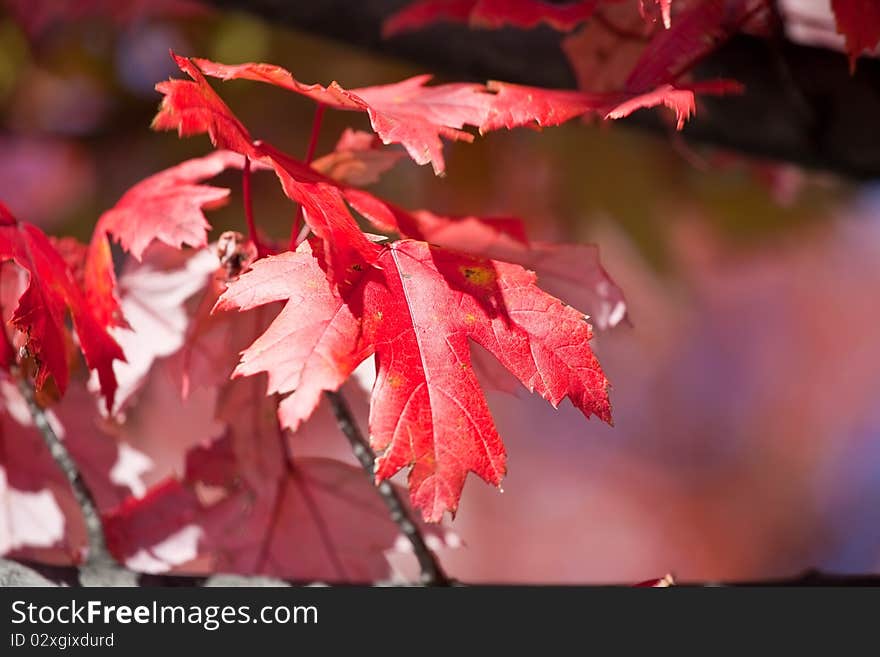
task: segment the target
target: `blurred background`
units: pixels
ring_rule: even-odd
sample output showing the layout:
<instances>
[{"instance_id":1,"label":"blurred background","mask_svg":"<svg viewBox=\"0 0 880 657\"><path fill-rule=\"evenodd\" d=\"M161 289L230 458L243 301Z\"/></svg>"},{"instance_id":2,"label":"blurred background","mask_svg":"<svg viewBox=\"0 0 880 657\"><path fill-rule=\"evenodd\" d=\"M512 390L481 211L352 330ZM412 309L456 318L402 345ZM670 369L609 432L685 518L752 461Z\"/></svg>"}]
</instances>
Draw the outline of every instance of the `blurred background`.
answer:
<instances>
[{"instance_id":1,"label":"blurred background","mask_svg":"<svg viewBox=\"0 0 880 657\"><path fill-rule=\"evenodd\" d=\"M792 576L810 568L853 573L880 572L880 345L876 337L880 318L880 186L693 147L675 136L637 131L625 126L570 123L558 129L493 133L470 144L447 144L447 177L402 160L373 190L401 205L447 214L514 215L525 219L532 239L599 243L603 264L627 294L630 322L598 335L593 345L613 385L614 428L586 420L566 402L556 411L537 396L491 392L488 397L510 458L503 494L470 477L453 527L466 546L440 554L451 575L469 582L633 582L672 573L683 581L748 580ZM19 216L54 234L88 239L97 217L142 177L211 149L206 137L184 140L148 129L160 98L153 84L178 73L167 50L226 62L267 61L287 67L302 81L353 87L391 82L425 71L417 66L269 23L246 14L204 9L184 3L159 2L144 10L77 18L21 8L0 15L0 198ZM223 83L221 94L254 133L293 153L305 152L315 108L309 101L277 89L245 82ZM294 211L270 176L255 180L256 216L269 233L286 237ZM301 453L331 449L348 459L347 448L324 407L294 439ZM317 153L329 152L346 126L368 128L364 115L328 112ZM209 215L216 231L244 228L237 176L218 179L234 190L230 205ZM366 427L366 394L354 383L346 388Z\"/></svg>"}]
</instances>

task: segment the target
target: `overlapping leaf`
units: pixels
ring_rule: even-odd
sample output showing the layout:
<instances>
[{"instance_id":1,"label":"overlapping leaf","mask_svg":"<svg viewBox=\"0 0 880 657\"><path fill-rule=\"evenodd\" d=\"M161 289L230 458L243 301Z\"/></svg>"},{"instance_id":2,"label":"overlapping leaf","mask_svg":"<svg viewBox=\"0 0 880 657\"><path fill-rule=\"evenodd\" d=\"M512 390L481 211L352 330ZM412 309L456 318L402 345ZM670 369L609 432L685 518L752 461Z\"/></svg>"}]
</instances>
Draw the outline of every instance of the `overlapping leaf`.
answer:
<instances>
[{"instance_id":1,"label":"overlapping leaf","mask_svg":"<svg viewBox=\"0 0 880 657\"><path fill-rule=\"evenodd\" d=\"M425 86L432 76L422 75L392 84L346 90L335 82L326 87L317 84L307 85L297 81L289 71L277 66L259 63L228 65L197 58L192 61L202 73L225 80L244 79L268 83L305 96L317 102L336 109L360 111L368 114L374 130L385 144L401 143L417 164L431 163L437 175L445 171L441 138L472 141L473 135L462 130L466 125L477 126L483 125L492 97L481 84L459 83Z\"/></svg>"},{"instance_id":2,"label":"overlapping leaf","mask_svg":"<svg viewBox=\"0 0 880 657\"><path fill-rule=\"evenodd\" d=\"M160 109L152 124L155 129L176 129L181 136L207 133L215 146L233 150L257 162L271 167L278 176L285 194L303 207L305 219L315 234L324 241L330 273L334 281L343 282L355 264L375 261L375 248L362 233L348 211L336 184L264 142L255 143L247 130L208 84L199 68L190 59L174 56L178 64L193 80L169 80L156 86L164 95Z\"/></svg>"},{"instance_id":3,"label":"overlapping leaf","mask_svg":"<svg viewBox=\"0 0 880 657\"><path fill-rule=\"evenodd\" d=\"M655 31L627 76L610 85L593 80L596 69L592 61L571 60L582 86L582 93L492 82L488 87L498 95L480 128L482 132L525 125L554 126L577 116L595 114L607 119L623 118L640 108L666 106L674 111L678 130L695 111L695 95L739 93L743 88L733 81L717 80L698 83L684 83L680 79L700 57L714 48L767 6L762 0L706 0L694 3L681 12L671 26L671 0L641 0L638 4L620 5L624 12L628 11L643 21L658 10L665 28ZM417 29L438 20L469 21L472 26L495 27L510 25L528 28L544 21L560 30L570 30L592 16L600 2L587 0L560 5L527 0L472 0L468 2L445 2L441 0L429 0L409 5L385 23L386 34ZM596 30L590 25L566 43L568 54L598 53L595 36L605 29L602 22ZM638 43L643 30L635 27L631 41ZM619 3L607 2L609 9L617 10ZM602 68L605 64L607 52L601 51ZM613 34L619 29L611 22Z\"/></svg>"},{"instance_id":4,"label":"overlapping leaf","mask_svg":"<svg viewBox=\"0 0 880 657\"><path fill-rule=\"evenodd\" d=\"M142 572L228 572L269 575L291 579L334 581L377 581L390 575L385 552L394 548L399 532L362 470L338 461L314 457L290 459L287 443L291 436L278 425L277 397L265 395L265 383L258 377L228 381L238 351L263 330L270 307L251 313L207 313L217 293L214 285L204 285L189 304L189 325L178 333L186 344L170 358L153 365L139 399L120 428L120 439L135 445L155 463L168 462L171 451L182 464L152 485L141 497L129 499L104 517L110 550L128 567ZM214 418L212 423L201 422L202 430L186 443L166 439L154 417L161 410L174 413L178 426L206 416ZM198 389L182 400L174 380L184 371L198 377ZM178 279L178 266L168 270L170 281ZM203 364L210 367L210 377L201 376ZM196 252L190 259L199 260L203 252Z\"/></svg>"},{"instance_id":5,"label":"overlapping leaf","mask_svg":"<svg viewBox=\"0 0 880 657\"><path fill-rule=\"evenodd\" d=\"M28 286L19 299L11 323L26 336L26 348L37 364L35 383L39 389L51 378L62 393L66 390L69 379L70 367L68 360L66 315L69 311L83 355L88 367L97 372L102 393L108 408L112 407L117 384L113 369L113 361L125 359L121 349L98 319L62 257L49 240L37 227L17 220L6 207L0 204L0 260L11 260L29 273Z\"/></svg>"},{"instance_id":6,"label":"overlapping leaf","mask_svg":"<svg viewBox=\"0 0 880 657\"><path fill-rule=\"evenodd\" d=\"M421 239L436 226L364 191L331 179L264 142L256 142L205 81L204 73L226 79L243 78L272 83L332 107L367 111L382 141L403 143L432 134L439 154L439 134L467 123L487 128L500 103L525 122L541 117L526 100L510 99L478 85L424 86L425 78L416 78L394 85L349 91L335 84L325 87L301 84L285 69L261 64L233 66L176 58L193 81L170 81L157 87L166 96L154 126L177 129L182 134L208 133L215 145L230 148L274 168L288 197L303 205L306 219L319 241L304 244L296 251L258 260L221 295L216 310L249 310L282 300L286 306L267 330L243 354L235 375L269 374L268 392L285 394L277 413L284 427L295 428L312 413L323 391L337 389L363 359L376 353L378 377L371 404L371 441L380 454L376 475L381 480L410 465L410 497L427 519L438 521L446 510L455 510L469 470L497 485L506 469L504 451L471 365L469 342L476 342L490 352L530 390L536 390L555 405L567 397L588 416L594 414L610 422L606 380L588 345L592 333L584 315L538 289L534 274L512 264L429 246L425 241L402 240L381 247L366 240L349 211L349 204L383 230ZM496 223L476 220L478 227L525 242L516 222Z\"/></svg>"},{"instance_id":7,"label":"overlapping leaf","mask_svg":"<svg viewBox=\"0 0 880 657\"><path fill-rule=\"evenodd\" d=\"M378 261L379 268L365 270L357 282L341 291L331 286L307 243L297 251L259 260L222 295L216 308L245 310L276 301L287 301L284 309L261 338L243 352L237 374L270 373L269 392L292 393L280 405L279 416L284 425L294 427L312 412L322 389L336 389L367 355L376 353L378 374L371 401L370 433L373 446L380 454L376 478L383 479L410 465L410 498L428 520L439 520L446 510L455 511L467 473L471 470L492 484L499 484L506 468L504 449L470 363L469 338L490 352L529 389L538 392L556 406L566 397L587 416L594 414L610 422L607 382L589 347L591 331L583 315L537 288L534 274L512 264L468 256L407 239L386 246Z\"/></svg>"},{"instance_id":8,"label":"overlapping leaf","mask_svg":"<svg viewBox=\"0 0 880 657\"><path fill-rule=\"evenodd\" d=\"M492 259L518 264L536 273L541 287L555 296L588 313L592 324L600 330L611 329L626 318L627 308L623 292L610 276L600 262L598 247L594 244L561 244L526 240L521 222L510 218L489 219L472 217L452 218L438 216L425 210L409 215L418 226L419 236L426 241L457 251Z\"/></svg>"},{"instance_id":9,"label":"overlapping leaf","mask_svg":"<svg viewBox=\"0 0 880 657\"><path fill-rule=\"evenodd\" d=\"M311 167L332 179L344 184L358 187L370 185L378 181L383 173L391 169L403 156L402 152L382 148L380 140L371 133L346 129L335 146L334 151L312 162Z\"/></svg>"},{"instance_id":10,"label":"overlapping leaf","mask_svg":"<svg viewBox=\"0 0 880 657\"><path fill-rule=\"evenodd\" d=\"M178 249L183 246L200 247L205 246L210 225L204 215L204 210L219 207L228 200L229 189L200 184L203 180L215 176L230 167L241 168L243 157L231 151L217 151L207 156L189 160L147 178L130 188L114 207L101 216L94 230L85 267L85 285L89 301L100 322L106 326L125 326L115 294L116 282L108 238L118 242L122 248L140 261L149 244L158 241Z\"/></svg>"}]
</instances>

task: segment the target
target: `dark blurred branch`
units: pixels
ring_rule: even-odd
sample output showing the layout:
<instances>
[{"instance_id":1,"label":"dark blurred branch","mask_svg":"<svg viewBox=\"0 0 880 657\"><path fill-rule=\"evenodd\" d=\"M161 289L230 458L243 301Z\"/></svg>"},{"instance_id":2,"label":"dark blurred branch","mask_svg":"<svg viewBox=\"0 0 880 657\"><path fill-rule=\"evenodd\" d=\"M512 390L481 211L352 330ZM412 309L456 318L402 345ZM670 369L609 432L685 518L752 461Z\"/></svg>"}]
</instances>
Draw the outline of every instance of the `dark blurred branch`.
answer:
<instances>
[{"instance_id":1,"label":"dark blurred branch","mask_svg":"<svg viewBox=\"0 0 880 657\"><path fill-rule=\"evenodd\" d=\"M75 499L83 516L87 534L88 550L85 563L78 569L77 582L85 586L98 585L108 586L131 584L131 579L128 572L121 568L111 556L107 547L101 517L94 499L77 466L72 457L53 429L45 412L37 403L31 384L23 377L18 377L19 389L25 400L35 425L54 460L64 474L70 485Z\"/></svg>"},{"instance_id":2,"label":"dark blurred branch","mask_svg":"<svg viewBox=\"0 0 880 657\"><path fill-rule=\"evenodd\" d=\"M843 53L797 45L785 40L766 40L740 35L700 64L697 77L732 77L747 85L744 97L703 98L697 115L683 131L687 140L724 147L744 154L780 160L860 178L880 177L880 130L875 129L880 110L880 61L863 58L854 77L849 75L847 59ZM381 20L409 0L312 0L306 3L283 0L211 0L217 6L250 12L270 21L412 61L427 70L460 79L497 79L549 87L574 87L574 77L559 46L560 35L547 27L533 30L473 31L458 25L440 25L383 41L380 34ZM654 130L669 130L658 111L640 111L624 123Z\"/></svg>"},{"instance_id":3,"label":"dark blurred branch","mask_svg":"<svg viewBox=\"0 0 880 657\"><path fill-rule=\"evenodd\" d=\"M79 570L75 567L65 566L50 566L28 562L0 559L0 586L31 586L46 582L58 585L79 586L80 582ZM712 586L770 586L793 587L804 586L880 586L880 575L838 575L813 571L790 578L732 582L676 582L675 586L697 587ZM307 585L315 582L275 580L259 577L240 577L220 575L208 577L177 575L160 575L132 574L136 578L136 584L142 586L169 587L187 587L211 585L240 586L277 585ZM632 583L620 583L619 586L632 586Z\"/></svg>"}]
</instances>

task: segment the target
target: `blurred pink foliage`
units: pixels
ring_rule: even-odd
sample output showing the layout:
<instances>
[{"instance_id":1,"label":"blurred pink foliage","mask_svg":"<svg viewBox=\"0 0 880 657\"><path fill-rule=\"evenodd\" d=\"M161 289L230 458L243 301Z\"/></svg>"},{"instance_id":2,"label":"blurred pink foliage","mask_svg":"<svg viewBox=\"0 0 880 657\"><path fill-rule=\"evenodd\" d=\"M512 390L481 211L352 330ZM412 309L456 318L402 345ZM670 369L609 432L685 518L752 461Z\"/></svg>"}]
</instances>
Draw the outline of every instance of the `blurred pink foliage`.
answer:
<instances>
[{"instance_id":1,"label":"blurred pink foliage","mask_svg":"<svg viewBox=\"0 0 880 657\"><path fill-rule=\"evenodd\" d=\"M670 236L679 276L659 281L620 234L608 228L598 237L611 270L627 291L633 324L600 336L598 350L614 384L615 428L581 422L570 406L554 413L526 394L515 398L499 394L489 400L509 445L511 468L503 496L475 486L466 490L467 501L454 525L469 549L445 555L451 571L465 580L543 582L626 582L671 570L679 581L754 579L792 575L821 564L862 572L880 569L880 536L876 504L850 504L872 480L875 499L880 468L880 426L875 392L880 384L880 345L875 338L880 306L866 303L880 286L880 230L875 219L850 218L751 253L736 253L711 235L696 218L674 223ZM874 460L859 467L870 474L852 480L842 458L860 454ZM839 530L841 512L848 512L845 536ZM852 564L843 557L854 550L860 561Z\"/></svg>"}]
</instances>

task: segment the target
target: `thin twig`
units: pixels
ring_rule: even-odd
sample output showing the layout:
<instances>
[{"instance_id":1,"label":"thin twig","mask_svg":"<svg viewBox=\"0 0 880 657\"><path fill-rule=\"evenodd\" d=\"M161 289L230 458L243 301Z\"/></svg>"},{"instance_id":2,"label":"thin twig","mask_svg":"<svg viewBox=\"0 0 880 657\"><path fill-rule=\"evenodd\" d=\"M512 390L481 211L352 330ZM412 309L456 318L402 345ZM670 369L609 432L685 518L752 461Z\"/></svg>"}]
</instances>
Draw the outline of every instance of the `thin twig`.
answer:
<instances>
[{"instance_id":1,"label":"thin twig","mask_svg":"<svg viewBox=\"0 0 880 657\"><path fill-rule=\"evenodd\" d=\"M443 570L421 533L418 524L412 517L400 496L389 481L383 481L378 486L379 493L389 510L391 518L411 544L421 570L421 582L427 586L448 586L452 583ZM326 395L330 403L339 428L349 441L354 454L367 474L372 480L375 470L375 459L372 449L355 422L353 415L344 397L338 392L326 391Z\"/></svg>"},{"instance_id":2,"label":"thin twig","mask_svg":"<svg viewBox=\"0 0 880 657\"><path fill-rule=\"evenodd\" d=\"M102 581L106 584L112 577L108 579L108 575L115 573L122 575L126 580L127 571L117 564L108 550L100 515L93 496L68 450L54 430L45 412L36 401L34 392L29 383L23 376L16 376L19 389L28 407L35 426L40 433L52 457L68 480L85 523L88 545L86 560L80 571L87 576L82 583L87 585L88 574L101 571Z\"/></svg>"}]
</instances>

